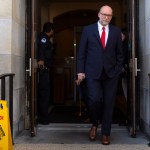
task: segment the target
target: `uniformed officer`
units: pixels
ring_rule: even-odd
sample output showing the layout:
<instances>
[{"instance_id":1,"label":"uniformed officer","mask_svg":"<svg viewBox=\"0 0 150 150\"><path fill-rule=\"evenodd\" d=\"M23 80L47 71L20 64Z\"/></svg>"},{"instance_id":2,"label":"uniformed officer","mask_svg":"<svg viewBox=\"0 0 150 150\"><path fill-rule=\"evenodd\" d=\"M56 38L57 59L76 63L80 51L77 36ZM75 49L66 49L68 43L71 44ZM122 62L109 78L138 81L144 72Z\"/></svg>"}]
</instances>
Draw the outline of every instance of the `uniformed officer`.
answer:
<instances>
[{"instance_id":1,"label":"uniformed officer","mask_svg":"<svg viewBox=\"0 0 150 150\"><path fill-rule=\"evenodd\" d=\"M52 38L54 31L53 24L49 22L46 22L43 27L43 31L40 36L38 40L37 58L39 78L38 85L38 100L37 104L38 104L37 110L38 118L38 123L43 124L45 125L50 123L48 109L49 111L50 97L50 69L52 61L53 55L54 50L52 42L51 43L50 38Z\"/></svg>"}]
</instances>

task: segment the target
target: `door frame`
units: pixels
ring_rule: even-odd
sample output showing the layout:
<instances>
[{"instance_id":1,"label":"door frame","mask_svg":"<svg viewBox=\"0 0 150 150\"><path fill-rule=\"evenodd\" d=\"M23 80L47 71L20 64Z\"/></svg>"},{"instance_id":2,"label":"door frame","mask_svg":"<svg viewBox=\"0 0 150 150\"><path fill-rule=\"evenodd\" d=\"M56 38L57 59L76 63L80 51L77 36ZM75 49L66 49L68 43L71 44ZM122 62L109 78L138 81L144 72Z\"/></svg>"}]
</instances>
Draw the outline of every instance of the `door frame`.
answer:
<instances>
[{"instance_id":1,"label":"door frame","mask_svg":"<svg viewBox=\"0 0 150 150\"><path fill-rule=\"evenodd\" d=\"M25 70L26 68L25 77L26 97L25 122L25 127L26 129L30 129L30 134L32 137L36 135L36 74L35 55L35 15L35 0L26 0L26 35L25 33L26 38L25 59Z\"/></svg>"},{"instance_id":2,"label":"door frame","mask_svg":"<svg viewBox=\"0 0 150 150\"><path fill-rule=\"evenodd\" d=\"M138 43L135 42L138 41L139 34L138 36L138 16L139 18L138 11L138 0L131 0L133 1L128 0L128 10L129 8L128 15L128 33L129 45L128 45L130 53L129 55L130 60L129 61L129 75L128 98L128 115L127 113L128 119L128 126L129 132L132 137L136 137L136 132L139 125L139 111L140 113L139 104L139 98L137 94L139 91L138 80L137 80L139 76L138 71L140 71L140 69L138 69L138 57L137 59L138 53Z\"/></svg>"},{"instance_id":3,"label":"door frame","mask_svg":"<svg viewBox=\"0 0 150 150\"><path fill-rule=\"evenodd\" d=\"M26 117L26 128L30 128L31 132L31 136L35 136L36 134L36 121L35 123L36 115L36 98L35 79L36 81L35 72L35 1L37 0L26 0L26 4L29 10L29 14L27 13L28 14L26 20L27 24L26 25L26 40L26 44L29 45L26 49ZM128 25L129 31L129 43L131 52L130 55L130 60L129 64L130 72L130 83L128 91L129 95L128 98L130 103L129 110L130 113L129 124L128 123L130 133L132 137L136 137L136 131L137 127L139 124L137 116L138 115L140 110L138 109L139 101L137 98L137 90L138 90L136 86L137 84L138 73L139 69L137 69L138 64L137 63L137 53L138 46L137 48L137 43L135 43L136 37L138 37L137 32L136 32L138 28L138 0L127 0L128 4L129 11L127 15L129 15L128 21L129 21ZM27 54L27 51L31 51L31 54ZM31 39L29 37L30 35Z\"/></svg>"}]
</instances>

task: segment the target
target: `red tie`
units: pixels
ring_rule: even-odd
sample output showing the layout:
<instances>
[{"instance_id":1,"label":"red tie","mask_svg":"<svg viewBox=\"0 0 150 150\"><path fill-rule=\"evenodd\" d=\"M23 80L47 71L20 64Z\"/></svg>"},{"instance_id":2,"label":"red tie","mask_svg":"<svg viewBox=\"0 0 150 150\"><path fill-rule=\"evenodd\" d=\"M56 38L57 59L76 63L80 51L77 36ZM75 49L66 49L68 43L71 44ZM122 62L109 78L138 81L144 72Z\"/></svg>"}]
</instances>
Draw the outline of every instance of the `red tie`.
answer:
<instances>
[{"instance_id":1,"label":"red tie","mask_svg":"<svg viewBox=\"0 0 150 150\"><path fill-rule=\"evenodd\" d=\"M105 48L105 27L102 27L102 31L103 29L101 36L101 40L103 48Z\"/></svg>"}]
</instances>

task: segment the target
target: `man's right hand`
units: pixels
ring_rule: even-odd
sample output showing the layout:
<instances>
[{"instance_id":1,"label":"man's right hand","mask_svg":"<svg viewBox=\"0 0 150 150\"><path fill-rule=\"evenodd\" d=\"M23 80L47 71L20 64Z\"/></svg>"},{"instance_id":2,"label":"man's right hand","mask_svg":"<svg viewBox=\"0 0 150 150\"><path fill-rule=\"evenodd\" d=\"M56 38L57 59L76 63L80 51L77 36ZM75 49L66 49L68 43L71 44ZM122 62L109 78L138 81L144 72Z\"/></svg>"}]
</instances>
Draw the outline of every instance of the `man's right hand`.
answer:
<instances>
[{"instance_id":1,"label":"man's right hand","mask_svg":"<svg viewBox=\"0 0 150 150\"><path fill-rule=\"evenodd\" d=\"M80 85L80 84L85 78L85 73L78 73L77 76L76 84L79 85Z\"/></svg>"}]
</instances>

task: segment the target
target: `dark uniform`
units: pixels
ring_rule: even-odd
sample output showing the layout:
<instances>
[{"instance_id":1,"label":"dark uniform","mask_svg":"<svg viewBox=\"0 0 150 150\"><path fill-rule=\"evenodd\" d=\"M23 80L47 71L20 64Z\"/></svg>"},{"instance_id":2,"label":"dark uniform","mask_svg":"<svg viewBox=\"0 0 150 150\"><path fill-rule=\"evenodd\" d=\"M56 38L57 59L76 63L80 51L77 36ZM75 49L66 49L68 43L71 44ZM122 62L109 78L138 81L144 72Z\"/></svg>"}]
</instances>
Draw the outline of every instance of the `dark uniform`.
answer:
<instances>
[{"instance_id":1,"label":"dark uniform","mask_svg":"<svg viewBox=\"0 0 150 150\"><path fill-rule=\"evenodd\" d=\"M42 33L38 41L37 62L38 61L43 60L44 62L44 66L39 66L38 71L39 76L38 89L38 122L44 124L48 124L50 122L49 117L48 108L49 110L50 98L50 69L52 60L53 52L53 46L47 34L46 33Z\"/></svg>"}]
</instances>

